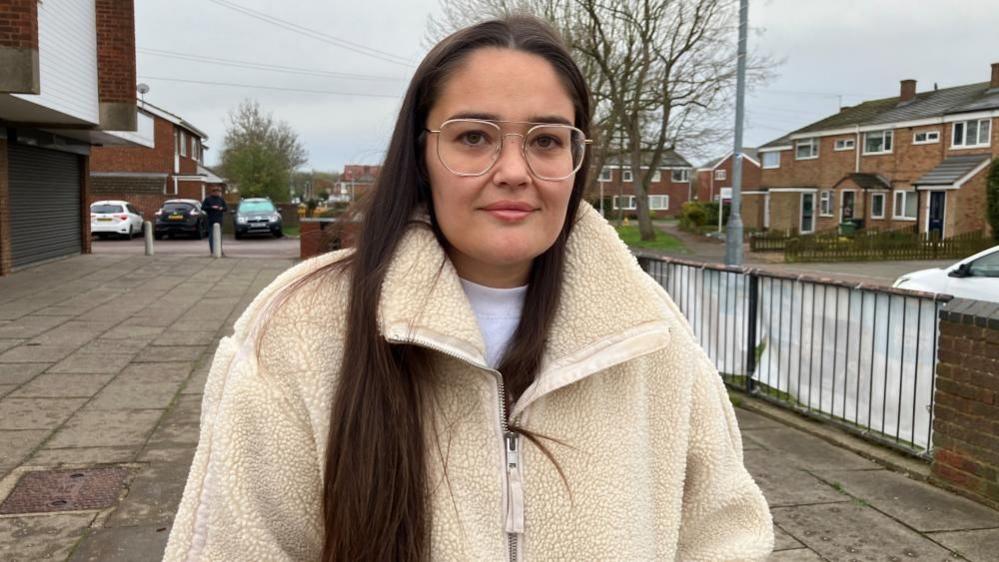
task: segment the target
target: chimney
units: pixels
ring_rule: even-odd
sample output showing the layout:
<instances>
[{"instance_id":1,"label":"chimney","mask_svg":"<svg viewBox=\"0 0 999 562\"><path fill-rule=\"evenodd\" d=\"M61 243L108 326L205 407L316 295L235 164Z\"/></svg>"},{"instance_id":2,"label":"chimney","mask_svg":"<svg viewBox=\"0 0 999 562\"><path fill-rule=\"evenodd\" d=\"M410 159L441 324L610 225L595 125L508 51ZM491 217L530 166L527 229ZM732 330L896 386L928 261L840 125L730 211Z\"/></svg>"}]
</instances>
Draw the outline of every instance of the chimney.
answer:
<instances>
[{"instance_id":1,"label":"chimney","mask_svg":"<svg viewBox=\"0 0 999 562\"><path fill-rule=\"evenodd\" d=\"M901 86L900 93L900 103L908 102L915 98L916 90L916 80L912 79L905 79L900 82Z\"/></svg>"},{"instance_id":2,"label":"chimney","mask_svg":"<svg viewBox=\"0 0 999 562\"><path fill-rule=\"evenodd\" d=\"M992 73L990 85L990 89L999 88L999 62L995 63L992 63L991 67Z\"/></svg>"}]
</instances>

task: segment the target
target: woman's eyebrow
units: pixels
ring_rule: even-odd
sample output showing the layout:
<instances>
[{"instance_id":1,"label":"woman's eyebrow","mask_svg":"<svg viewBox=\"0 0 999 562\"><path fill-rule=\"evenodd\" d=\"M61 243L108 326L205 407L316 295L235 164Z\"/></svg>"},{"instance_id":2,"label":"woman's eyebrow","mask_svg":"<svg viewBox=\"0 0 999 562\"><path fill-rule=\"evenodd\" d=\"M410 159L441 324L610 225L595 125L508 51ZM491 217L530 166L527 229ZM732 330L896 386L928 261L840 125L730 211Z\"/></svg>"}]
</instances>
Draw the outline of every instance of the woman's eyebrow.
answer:
<instances>
[{"instance_id":1,"label":"woman's eyebrow","mask_svg":"<svg viewBox=\"0 0 999 562\"><path fill-rule=\"evenodd\" d=\"M460 112L451 116L446 120L457 119L474 119L499 122L515 122L513 121L504 121L496 114L480 112ZM537 115L531 117L522 123L545 123L573 125L571 121L561 116L555 115Z\"/></svg>"}]
</instances>

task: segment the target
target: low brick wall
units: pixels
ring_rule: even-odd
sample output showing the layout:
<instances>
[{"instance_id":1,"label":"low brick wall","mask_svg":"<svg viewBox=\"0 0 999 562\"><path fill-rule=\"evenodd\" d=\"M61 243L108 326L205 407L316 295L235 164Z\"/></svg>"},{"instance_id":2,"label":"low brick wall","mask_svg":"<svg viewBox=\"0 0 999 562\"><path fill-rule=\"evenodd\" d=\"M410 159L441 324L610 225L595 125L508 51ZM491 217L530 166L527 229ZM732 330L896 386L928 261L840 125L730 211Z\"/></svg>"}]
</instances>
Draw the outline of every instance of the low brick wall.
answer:
<instances>
[{"instance_id":1,"label":"low brick wall","mask_svg":"<svg viewBox=\"0 0 999 562\"><path fill-rule=\"evenodd\" d=\"M348 221L343 221L333 218L301 218L300 223L300 258L304 260L324 253L352 245L359 227L358 222Z\"/></svg>"},{"instance_id":2,"label":"low brick wall","mask_svg":"<svg viewBox=\"0 0 999 562\"><path fill-rule=\"evenodd\" d=\"M999 304L956 299L941 310L936 389L934 399L934 453L932 472L934 478L993 505L999 504Z\"/></svg>"}]
</instances>

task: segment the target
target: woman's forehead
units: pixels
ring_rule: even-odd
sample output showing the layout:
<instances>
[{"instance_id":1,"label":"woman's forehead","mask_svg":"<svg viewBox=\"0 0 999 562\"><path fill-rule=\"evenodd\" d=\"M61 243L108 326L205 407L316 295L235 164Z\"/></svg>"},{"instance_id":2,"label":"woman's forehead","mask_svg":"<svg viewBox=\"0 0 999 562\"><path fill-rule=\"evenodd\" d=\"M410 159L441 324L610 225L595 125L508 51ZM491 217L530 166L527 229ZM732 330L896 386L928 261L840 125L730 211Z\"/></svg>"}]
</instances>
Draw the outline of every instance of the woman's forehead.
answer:
<instances>
[{"instance_id":1,"label":"woman's forehead","mask_svg":"<svg viewBox=\"0 0 999 562\"><path fill-rule=\"evenodd\" d=\"M510 49L487 48L471 53L463 64L447 78L431 111L431 120L442 121L455 118L483 118L494 120L574 123L574 104L554 66L540 56Z\"/></svg>"}]
</instances>

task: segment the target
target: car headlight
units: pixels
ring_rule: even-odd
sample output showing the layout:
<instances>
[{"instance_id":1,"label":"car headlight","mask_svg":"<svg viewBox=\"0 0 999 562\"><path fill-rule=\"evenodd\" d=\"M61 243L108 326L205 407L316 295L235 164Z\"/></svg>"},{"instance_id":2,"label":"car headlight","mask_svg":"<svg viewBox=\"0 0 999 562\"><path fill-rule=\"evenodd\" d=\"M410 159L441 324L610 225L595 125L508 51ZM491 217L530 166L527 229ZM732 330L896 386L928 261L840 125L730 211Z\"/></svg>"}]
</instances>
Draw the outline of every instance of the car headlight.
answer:
<instances>
[{"instance_id":1,"label":"car headlight","mask_svg":"<svg viewBox=\"0 0 999 562\"><path fill-rule=\"evenodd\" d=\"M271 222L276 222L280 220L280 215L276 214L269 216L270 223Z\"/></svg>"},{"instance_id":2,"label":"car headlight","mask_svg":"<svg viewBox=\"0 0 999 562\"><path fill-rule=\"evenodd\" d=\"M247 222L247 218L243 216L238 216L237 219L238 224L246 224Z\"/></svg>"}]
</instances>

